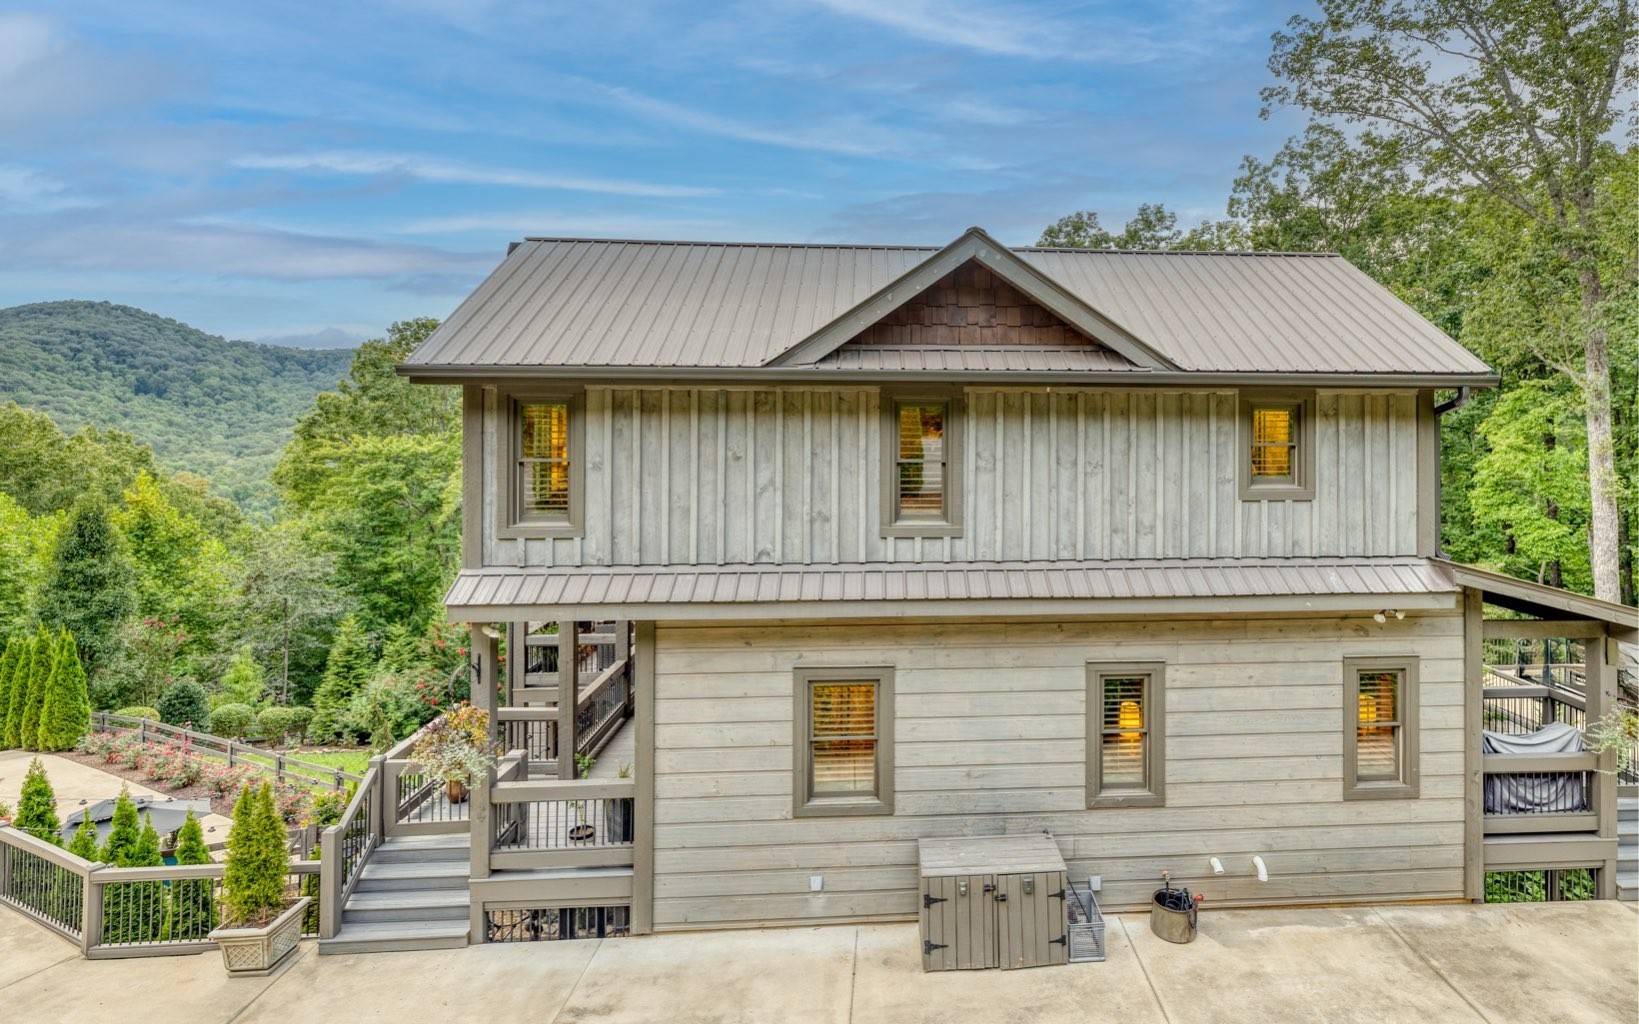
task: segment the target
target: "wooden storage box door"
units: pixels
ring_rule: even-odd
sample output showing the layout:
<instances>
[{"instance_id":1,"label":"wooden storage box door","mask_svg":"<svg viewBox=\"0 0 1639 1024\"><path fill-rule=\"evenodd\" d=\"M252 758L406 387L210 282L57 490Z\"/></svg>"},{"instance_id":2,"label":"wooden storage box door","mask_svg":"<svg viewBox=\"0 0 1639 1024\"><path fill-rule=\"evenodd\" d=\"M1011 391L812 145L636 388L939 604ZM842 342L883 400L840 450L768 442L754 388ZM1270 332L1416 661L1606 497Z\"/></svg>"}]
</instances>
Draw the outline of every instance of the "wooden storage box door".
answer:
<instances>
[{"instance_id":1,"label":"wooden storage box door","mask_svg":"<svg viewBox=\"0 0 1639 1024\"><path fill-rule=\"evenodd\" d=\"M1066 873L1052 871L996 875L997 890L994 895L999 953L999 966L1006 969L1062 964L1067 963L1066 896Z\"/></svg>"},{"instance_id":2,"label":"wooden storage box door","mask_svg":"<svg viewBox=\"0 0 1639 1024\"><path fill-rule=\"evenodd\" d=\"M962 876L947 875L923 877L919 914L923 947L923 966L926 971L983 969L998 966L998 943L994 877L984 875Z\"/></svg>"}]
</instances>

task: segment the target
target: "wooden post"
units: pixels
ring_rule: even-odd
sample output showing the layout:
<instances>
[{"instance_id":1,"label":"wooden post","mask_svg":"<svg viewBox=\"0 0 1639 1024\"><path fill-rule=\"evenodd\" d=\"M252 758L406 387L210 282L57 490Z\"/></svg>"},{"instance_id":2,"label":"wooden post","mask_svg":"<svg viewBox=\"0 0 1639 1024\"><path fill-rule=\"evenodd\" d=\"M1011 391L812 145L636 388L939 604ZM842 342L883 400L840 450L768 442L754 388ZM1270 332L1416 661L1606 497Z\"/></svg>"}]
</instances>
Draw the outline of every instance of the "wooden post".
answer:
<instances>
[{"instance_id":1,"label":"wooden post","mask_svg":"<svg viewBox=\"0 0 1639 1024\"><path fill-rule=\"evenodd\" d=\"M638 622L627 676L632 687L635 730L633 882L630 923L633 935L653 932L655 749L655 673L654 669L655 627L652 622Z\"/></svg>"},{"instance_id":2,"label":"wooden post","mask_svg":"<svg viewBox=\"0 0 1639 1024\"><path fill-rule=\"evenodd\" d=\"M370 777L370 771L374 770L374 786L376 790L370 801L372 819L369 825L370 831L376 838L377 843L384 841L392 824L396 823L398 810L396 786L390 792L385 785L386 774L385 755L376 755L367 762L366 777Z\"/></svg>"},{"instance_id":3,"label":"wooden post","mask_svg":"<svg viewBox=\"0 0 1639 1024\"><path fill-rule=\"evenodd\" d=\"M1466 587L1463 591L1464 606L1464 719L1464 896L1474 902L1484 902L1484 835L1483 784L1484 776L1482 747L1484 684L1483 643L1483 592Z\"/></svg>"},{"instance_id":4,"label":"wooden post","mask_svg":"<svg viewBox=\"0 0 1639 1024\"><path fill-rule=\"evenodd\" d=\"M1606 750L1599 757L1599 771L1593 774L1592 808L1597 814L1597 836L1612 841L1611 855L1605 862L1599 874L1597 898L1613 900L1616 896L1616 852L1618 812L1616 762L1616 750ZM1618 694L1617 672L1618 656L1616 640L1604 636L1586 641L1585 687L1586 727L1591 729L1598 720L1616 705Z\"/></svg>"},{"instance_id":5,"label":"wooden post","mask_svg":"<svg viewBox=\"0 0 1639 1024\"><path fill-rule=\"evenodd\" d=\"M338 933L342 914L342 864L341 851L343 842L341 825L326 828L321 841L320 864L320 938L332 938Z\"/></svg>"},{"instance_id":6,"label":"wooden post","mask_svg":"<svg viewBox=\"0 0 1639 1024\"><path fill-rule=\"evenodd\" d=\"M487 772L474 778L468 797L469 837L469 880L490 878L491 870L490 860L492 843L492 789L495 779L495 770L492 766ZM470 903L468 943L478 944L486 941L487 924L482 898L472 892L469 884Z\"/></svg>"},{"instance_id":7,"label":"wooden post","mask_svg":"<svg viewBox=\"0 0 1639 1024\"><path fill-rule=\"evenodd\" d=\"M577 748L576 724L578 709L578 661L576 654L578 635L578 624L572 621L559 622L557 687L558 695L558 773L560 779L573 780L576 776L575 756Z\"/></svg>"},{"instance_id":8,"label":"wooden post","mask_svg":"<svg viewBox=\"0 0 1639 1024\"><path fill-rule=\"evenodd\" d=\"M81 926L82 932L81 945L82 953L88 955L91 950L99 944L103 927L104 895L102 885L94 880L94 873L101 864L93 864L83 877L84 897Z\"/></svg>"},{"instance_id":9,"label":"wooden post","mask_svg":"<svg viewBox=\"0 0 1639 1024\"><path fill-rule=\"evenodd\" d=\"M147 743L147 725L148 721L145 717L139 720L139 742ZM231 765L231 758L229 764Z\"/></svg>"},{"instance_id":10,"label":"wooden post","mask_svg":"<svg viewBox=\"0 0 1639 1024\"><path fill-rule=\"evenodd\" d=\"M506 628L506 660L504 693L506 706L515 706L520 703L519 690L522 686L523 667L527 659L526 649L528 632L527 623L508 622Z\"/></svg>"},{"instance_id":11,"label":"wooden post","mask_svg":"<svg viewBox=\"0 0 1639 1024\"><path fill-rule=\"evenodd\" d=\"M474 667L471 698L472 705L483 710L489 718L489 737L493 741L497 735L496 710L497 667L499 654L499 640L486 634L481 623L468 623L472 646L472 659Z\"/></svg>"},{"instance_id":12,"label":"wooden post","mask_svg":"<svg viewBox=\"0 0 1639 1024\"><path fill-rule=\"evenodd\" d=\"M226 762L228 767L231 768L234 766L234 741L229 738L226 742Z\"/></svg>"}]
</instances>

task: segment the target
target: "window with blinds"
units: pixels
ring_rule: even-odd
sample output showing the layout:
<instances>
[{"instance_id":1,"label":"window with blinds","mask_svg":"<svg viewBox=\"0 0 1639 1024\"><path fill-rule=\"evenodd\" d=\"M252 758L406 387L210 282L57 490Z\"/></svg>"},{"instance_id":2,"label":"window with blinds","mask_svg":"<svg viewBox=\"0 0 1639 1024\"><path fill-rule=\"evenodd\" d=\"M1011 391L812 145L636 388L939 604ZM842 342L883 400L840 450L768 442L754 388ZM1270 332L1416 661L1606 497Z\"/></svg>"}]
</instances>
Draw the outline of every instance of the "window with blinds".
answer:
<instances>
[{"instance_id":1,"label":"window with blinds","mask_svg":"<svg viewBox=\"0 0 1639 1024\"><path fill-rule=\"evenodd\" d=\"M1417 663L1411 659L1344 659L1344 798L1416 797L1418 789L1417 714Z\"/></svg>"},{"instance_id":2,"label":"window with blinds","mask_svg":"<svg viewBox=\"0 0 1639 1024\"><path fill-rule=\"evenodd\" d=\"M519 436L517 467L519 519L523 521L567 522L570 515L570 484L569 405L565 401L520 403L518 410Z\"/></svg>"},{"instance_id":3,"label":"window with blinds","mask_svg":"<svg viewBox=\"0 0 1639 1024\"><path fill-rule=\"evenodd\" d=\"M897 522L942 522L946 520L946 459L945 426L949 403L903 402L898 405L897 428Z\"/></svg>"},{"instance_id":4,"label":"window with blinds","mask_svg":"<svg viewBox=\"0 0 1639 1024\"><path fill-rule=\"evenodd\" d=\"M1313 500L1315 461L1313 430L1315 400L1312 392L1243 394L1239 401L1239 434L1241 449L1239 476L1241 500Z\"/></svg>"},{"instance_id":5,"label":"window with blinds","mask_svg":"<svg viewBox=\"0 0 1639 1024\"><path fill-rule=\"evenodd\" d=\"M891 746L891 670L874 668L866 670L800 670L797 675L796 814L862 814L891 812L891 763L887 756Z\"/></svg>"},{"instance_id":6,"label":"window with blinds","mask_svg":"<svg viewBox=\"0 0 1639 1024\"><path fill-rule=\"evenodd\" d=\"M1159 725L1162 721L1160 680L1163 669L1159 664L1088 666L1089 751L1088 756L1088 806L1156 806L1162 802L1164 764Z\"/></svg>"}]
</instances>

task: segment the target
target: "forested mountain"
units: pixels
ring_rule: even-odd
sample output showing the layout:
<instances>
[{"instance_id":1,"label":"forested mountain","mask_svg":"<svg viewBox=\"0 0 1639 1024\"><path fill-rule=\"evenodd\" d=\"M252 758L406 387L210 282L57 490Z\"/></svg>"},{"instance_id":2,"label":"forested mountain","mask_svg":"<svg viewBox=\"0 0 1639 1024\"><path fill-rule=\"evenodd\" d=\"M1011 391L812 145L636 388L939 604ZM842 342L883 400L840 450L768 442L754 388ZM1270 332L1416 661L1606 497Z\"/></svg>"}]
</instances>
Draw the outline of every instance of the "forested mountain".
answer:
<instances>
[{"instance_id":1,"label":"forested mountain","mask_svg":"<svg viewBox=\"0 0 1639 1024\"><path fill-rule=\"evenodd\" d=\"M151 444L161 466L207 477L214 490L252 511L267 512L275 501L270 475L297 419L320 392L334 388L349 368L352 350L305 350L226 340L168 318L109 302L57 301L0 309L0 399L46 413L67 433L86 425L119 428Z\"/></svg>"}]
</instances>

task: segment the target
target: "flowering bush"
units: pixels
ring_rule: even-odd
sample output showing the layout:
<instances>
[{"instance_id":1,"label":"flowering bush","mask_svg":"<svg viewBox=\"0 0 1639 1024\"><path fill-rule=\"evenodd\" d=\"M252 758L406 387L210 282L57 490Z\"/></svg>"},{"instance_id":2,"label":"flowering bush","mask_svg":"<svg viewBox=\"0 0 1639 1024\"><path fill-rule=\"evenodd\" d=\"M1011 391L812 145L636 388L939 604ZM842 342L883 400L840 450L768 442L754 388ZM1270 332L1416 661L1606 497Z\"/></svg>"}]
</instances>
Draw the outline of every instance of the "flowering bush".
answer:
<instances>
[{"instance_id":1,"label":"flowering bush","mask_svg":"<svg viewBox=\"0 0 1639 1024\"><path fill-rule=\"evenodd\" d=\"M84 736L76 749L105 761L135 771L174 790L203 784L217 797L226 798L267 780L267 773L253 764L239 764L232 767L197 753L189 742L142 742L136 734L100 732ZM328 825L338 818L348 799L345 794L324 792L316 795L303 787L289 783L275 784L273 796L276 809L287 824L296 825L333 816Z\"/></svg>"},{"instance_id":2,"label":"flowering bush","mask_svg":"<svg viewBox=\"0 0 1639 1024\"><path fill-rule=\"evenodd\" d=\"M411 755L429 777L441 783L456 782L469 785L475 776L486 773L496 762L496 751L488 736L488 712L463 702L428 727L414 745Z\"/></svg>"}]
</instances>

